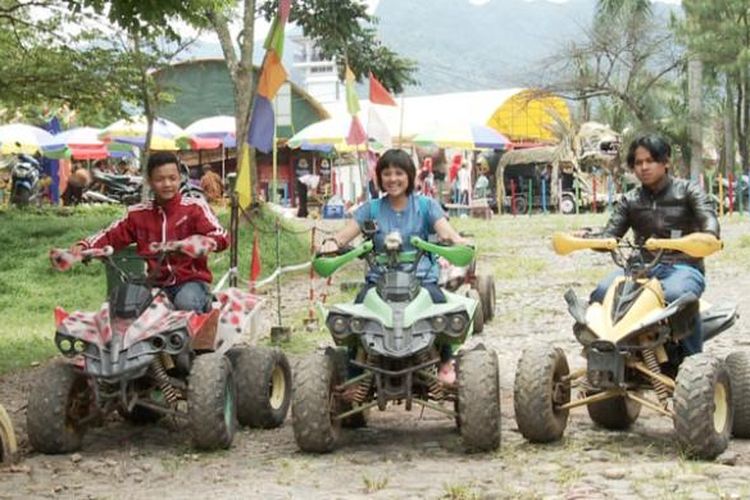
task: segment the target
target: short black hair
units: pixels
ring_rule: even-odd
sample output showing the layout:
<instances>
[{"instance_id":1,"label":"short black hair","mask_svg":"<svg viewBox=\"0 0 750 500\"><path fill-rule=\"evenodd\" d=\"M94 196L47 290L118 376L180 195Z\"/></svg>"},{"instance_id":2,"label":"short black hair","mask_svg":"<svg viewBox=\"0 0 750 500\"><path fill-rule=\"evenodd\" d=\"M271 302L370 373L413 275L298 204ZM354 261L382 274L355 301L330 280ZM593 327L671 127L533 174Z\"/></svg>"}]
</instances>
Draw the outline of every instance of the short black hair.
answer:
<instances>
[{"instance_id":1,"label":"short black hair","mask_svg":"<svg viewBox=\"0 0 750 500\"><path fill-rule=\"evenodd\" d=\"M384 191L382 181L382 171L388 167L396 167L406 172L408 179L408 185L406 191L406 195L411 194L415 186L416 168L411 156L405 151L400 149L389 149L380 156L376 165L376 174L377 184L380 191Z\"/></svg>"},{"instance_id":2,"label":"short black hair","mask_svg":"<svg viewBox=\"0 0 750 500\"><path fill-rule=\"evenodd\" d=\"M642 147L648 151L654 160L660 163L668 163L671 157L671 147L665 138L657 134L650 133L638 136L630 143L626 159L627 164L630 169L634 169L635 159L635 152L638 147Z\"/></svg>"},{"instance_id":3,"label":"short black hair","mask_svg":"<svg viewBox=\"0 0 750 500\"><path fill-rule=\"evenodd\" d=\"M173 163L177 166L179 171L179 161L177 157L174 153L166 152L158 152L150 155L147 164L147 176L150 178L153 171L157 168L166 164Z\"/></svg>"}]
</instances>

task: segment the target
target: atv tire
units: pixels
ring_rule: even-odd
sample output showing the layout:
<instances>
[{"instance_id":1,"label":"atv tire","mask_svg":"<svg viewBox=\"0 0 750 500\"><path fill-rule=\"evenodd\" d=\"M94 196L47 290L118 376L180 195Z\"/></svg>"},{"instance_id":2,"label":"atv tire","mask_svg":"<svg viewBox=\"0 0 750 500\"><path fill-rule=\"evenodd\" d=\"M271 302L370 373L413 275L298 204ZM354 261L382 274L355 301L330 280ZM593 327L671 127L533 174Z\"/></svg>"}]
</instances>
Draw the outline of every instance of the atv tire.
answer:
<instances>
[{"instance_id":1,"label":"atv tire","mask_svg":"<svg viewBox=\"0 0 750 500\"><path fill-rule=\"evenodd\" d=\"M31 190L24 186L17 186L13 191L11 199L11 203L17 207L21 208L26 207L30 204L31 196Z\"/></svg>"},{"instance_id":2,"label":"atv tire","mask_svg":"<svg viewBox=\"0 0 750 500\"><path fill-rule=\"evenodd\" d=\"M726 357L725 364L728 370L731 381L733 410L733 427L732 432L735 437L743 439L750 438L750 352L733 352Z\"/></svg>"},{"instance_id":3,"label":"atv tire","mask_svg":"<svg viewBox=\"0 0 750 500\"><path fill-rule=\"evenodd\" d=\"M0 404L0 464L5 464L13 462L16 456L17 450L17 442L12 423L5 409Z\"/></svg>"},{"instance_id":4,"label":"atv tire","mask_svg":"<svg viewBox=\"0 0 750 500\"><path fill-rule=\"evenodd\" d=\"M158 422L164 415L150 408L138 405L136 405L129 411L123 408L118 408L117 411L122 418L135 425L144 425Z\"/></svg>"},{"instance_id":5,"label":"atv tire","mask_svg":"<svg viewBox=\"0 0 750 500\"><path fill-rule=\"evenodd\" d=\"M47 454L68 453L80 449L86 428L80 421L89 414L93 396L86 377L78 373L72 365L65 362L58 361L47 366L41 374L30 392L27 410L27 432L30 444L35 450Z\"/></svg>"},{"instance_id":6,"label":"atv tire","mask_svg":"<svg viewBox=\"0 0 750 500\"><path fill-rule=\"evenodd\" d=\"M207 353L199 356L194 360L188 380L187 402L188 406L188 428L195 448L205 450L225 449L230 447L238 425L237 418L236 389L231 362L227 357L219 353Z\"/></svg>"},{"instance_id":7,"label":"atv tire","mask_svg":"<svg viewBox=\"0 0 750 500\"><path fill-rule=\"evenodd\" d=\"M627 430L637 419L641 410L641 405L637 402L622 396L616 397L587 405L587 410L592 421L603 428L611 430ZM595 394L591 393L586 395L588 396Z\"/></svg>"},{"instance_id":8,"label":"atv tire","mask_svg":"<svg viewBox=\"0 0 750 500\"><path fill-rule=\"evenodd\" d=\"M305 452L324 453L332 451L335 447L340 435L341 421L334 418L335 414L340 413L339 405L333 395L333 389L339 381L333 356L318 353L308 356L301 361L298 368L295 372L292 412L292 420L295 439L300 449Z\"/></svg>"},{"instance_id":9,"label":"atv tire","mask_svg":"<svg viewBox=\"0 0 750 500\"><path fill-rule=\"evenodd\" d=\"M500 422L501 418L499 372L497 356L494 350L474 349L461 354L457 361L458 413L459 421L458 425L463 440L463 444L467 452L485 452L497 449L500 443Z\"/></svg>"},{"instance_id":10,"label":"atv tire","mask_svg":"<svg viewBox=\"0 0 750 500\"><path fill-rule=\"evenodd\" d=\"M467 291L467 297L476 301L477 301L477 306L475 310L473 321L473 334L481 334L484 329L484 311L482 301L478 292L472 288Z\"/></svg>"},{"instance_id":11,"label":"atv tire","mask_svg":"<svg viewBox=\"0 0 750 500\"><path fill-rule=\"evenodd\" d=\"M732 390L729 372L722 361L706 354L700 353L688 357L682 362L677 376L674 394L674 425L678 440L689 455L703 459L713 459L727 448L732 429Z\"/></svg>"},{"instance_id":12,"label":"atv tire","mask_svg":"<svg viewBox=\"0 0 750 500\"><path fill-rule=\"evenodd\" d=\"M337 380L343 383L348 379L348 362L349 356L346 348L332 348L327 351L327 355L331 356L333 360L335 368L339 378ZM340 421L343 428L362 428L367 426L367 416L368 410L348 416ZM339 403L339 408L341 413L351 410L353 407L352 403L342 400Z\"/></svg>"},{"instance_id":13,"label":"atv tire","mask_svg":"<svg viewBox=\"0 0 750 500\"><path fill-rule=\"evenodd\" d=\"M262 347L238 347L230 350L228 356L232 362L238 390L237 415L240 425L256 428L276 428L283 424L288 412L291 401L292 387L292 378L290 364L284 353L280 350Z\"/></svg>"},{"instance_id":14,"label":"atv tire","mask_svg":"<svg viewBox=\"0 0 750 500\"><path fill-rule=\"evenodd\" d=\"M561 349L546 345L525 349L518 362L514 384L514 405L516 422L521 433L528 441L544 443L560 440L567 425L569 411L557 409L556 406L568 403L570 399L570 384L561 382L561 379L569 374L569 368L565 354Z\"/></svg>"},{"instance_id":15,"label":"atv tire","mask_svg":"<svg viewBox=\"0 0 750 500\"><path fill-rule=\"evenodd\" d=\"M496 293L494 278L490 275L484 274L477 275L476 288L481 298L482 307L485 322L491 322L495 315Z\"/></svg>"}]
</instances>

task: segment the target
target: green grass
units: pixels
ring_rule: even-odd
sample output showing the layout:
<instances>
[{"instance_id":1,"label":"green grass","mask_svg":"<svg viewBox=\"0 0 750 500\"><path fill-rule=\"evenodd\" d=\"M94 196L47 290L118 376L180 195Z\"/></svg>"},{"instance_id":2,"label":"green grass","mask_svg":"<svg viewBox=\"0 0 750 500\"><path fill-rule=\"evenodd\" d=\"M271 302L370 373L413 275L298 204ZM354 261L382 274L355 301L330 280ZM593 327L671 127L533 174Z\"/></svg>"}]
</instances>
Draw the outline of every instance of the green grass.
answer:
<instances>
[{"instance_id":1,"label":"green grass","mask_svg":"<svg viewBox=\"0 0 750 500\"><path fill-rule=\"evenodd\" d=\"M53 247L68 247L76 241L105 227L124 213L124 208L82 206L74 210L52 209L19 211L12 209L0 211L0 315L0 374L45 359L56 352L52 339L54 329L53 310L58 305L67 310L96 310L105 298L106 290L104 266L96 262L86 265L78 265L63 274L54 270L49 265L48 252ZM261 231L259 235L263 276L272 272L276 264L275 217L264 209L252 219ZM309 258L309 241L305 241L304 236L282 231L281 236L281 264L285 265L303 262ZM247 278L249 274L253 232L249 224L243 220L240 224L238 270L240 276ZM210 265L217 281L229 267L229 253L211 255ZM229 215L226 210L218 214L224 225L228 226ZM282 227L295 230L299 229L285 221Z\"/></svg>"}]
</instances>

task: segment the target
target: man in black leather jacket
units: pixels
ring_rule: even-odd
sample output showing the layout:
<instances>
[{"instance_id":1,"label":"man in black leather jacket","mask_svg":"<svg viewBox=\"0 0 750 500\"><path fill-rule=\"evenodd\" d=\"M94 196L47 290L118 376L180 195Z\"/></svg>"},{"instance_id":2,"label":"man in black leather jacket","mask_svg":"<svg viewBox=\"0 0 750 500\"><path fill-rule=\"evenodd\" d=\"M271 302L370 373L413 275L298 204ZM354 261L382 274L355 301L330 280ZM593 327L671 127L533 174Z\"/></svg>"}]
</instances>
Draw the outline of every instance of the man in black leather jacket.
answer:
<instances>
[{"instance_id":1,"label":"man in black leather jacket","mask_svg":"<svg viewBox=\"0 0 750 500\"><path fill-rule=\"evenodd\" d=\"M671 146L659 135L644 135L637 138L630 144L627 156L627 163L641 182L641 186L627 193L616 207L604 231L605 236L623 237L629 229L633 229L635 240L641 242L651 237L662 238L677 238L696 232L704 232L712 234L718 238L720 234L719 224L714 209L699 186L692 182L671 177L668 171L671 152ZM650 276L658 278L662 284L666 302L671 302L688 292L692 292L699 298L705 288L705 271L702 259L694 258L680 252L670 251L664 253L658 265L650 272ZM702 332L700 318L696 317L696 324L694 333L682 340L681 345L686 355L694 354L702 350ZM618 270L603 280L591 295L591 301L601 302L610 283L623 272Z\"/></svg>"}]
</instances>

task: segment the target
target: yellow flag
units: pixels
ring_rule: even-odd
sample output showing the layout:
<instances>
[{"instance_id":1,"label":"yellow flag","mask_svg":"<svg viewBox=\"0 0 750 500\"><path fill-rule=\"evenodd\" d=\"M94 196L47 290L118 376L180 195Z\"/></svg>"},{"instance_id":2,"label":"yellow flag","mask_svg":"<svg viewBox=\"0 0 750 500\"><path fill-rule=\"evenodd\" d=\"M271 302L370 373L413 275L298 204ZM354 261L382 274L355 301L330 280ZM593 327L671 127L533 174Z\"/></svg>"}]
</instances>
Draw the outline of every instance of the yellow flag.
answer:
<instances>
[{"instance_id":1,"label":"yellow flag","mask_svg":"<svg viewBox=\"0 0 750 500\"><path fill-rule=\"evenodd\" d=\"M242 158L241 162L235 190L237 194L240 207L247 208L252 202L251 178L250 165L250 154L248 144L244 141L242 141Z\"/></svg>"}]
</instances>

